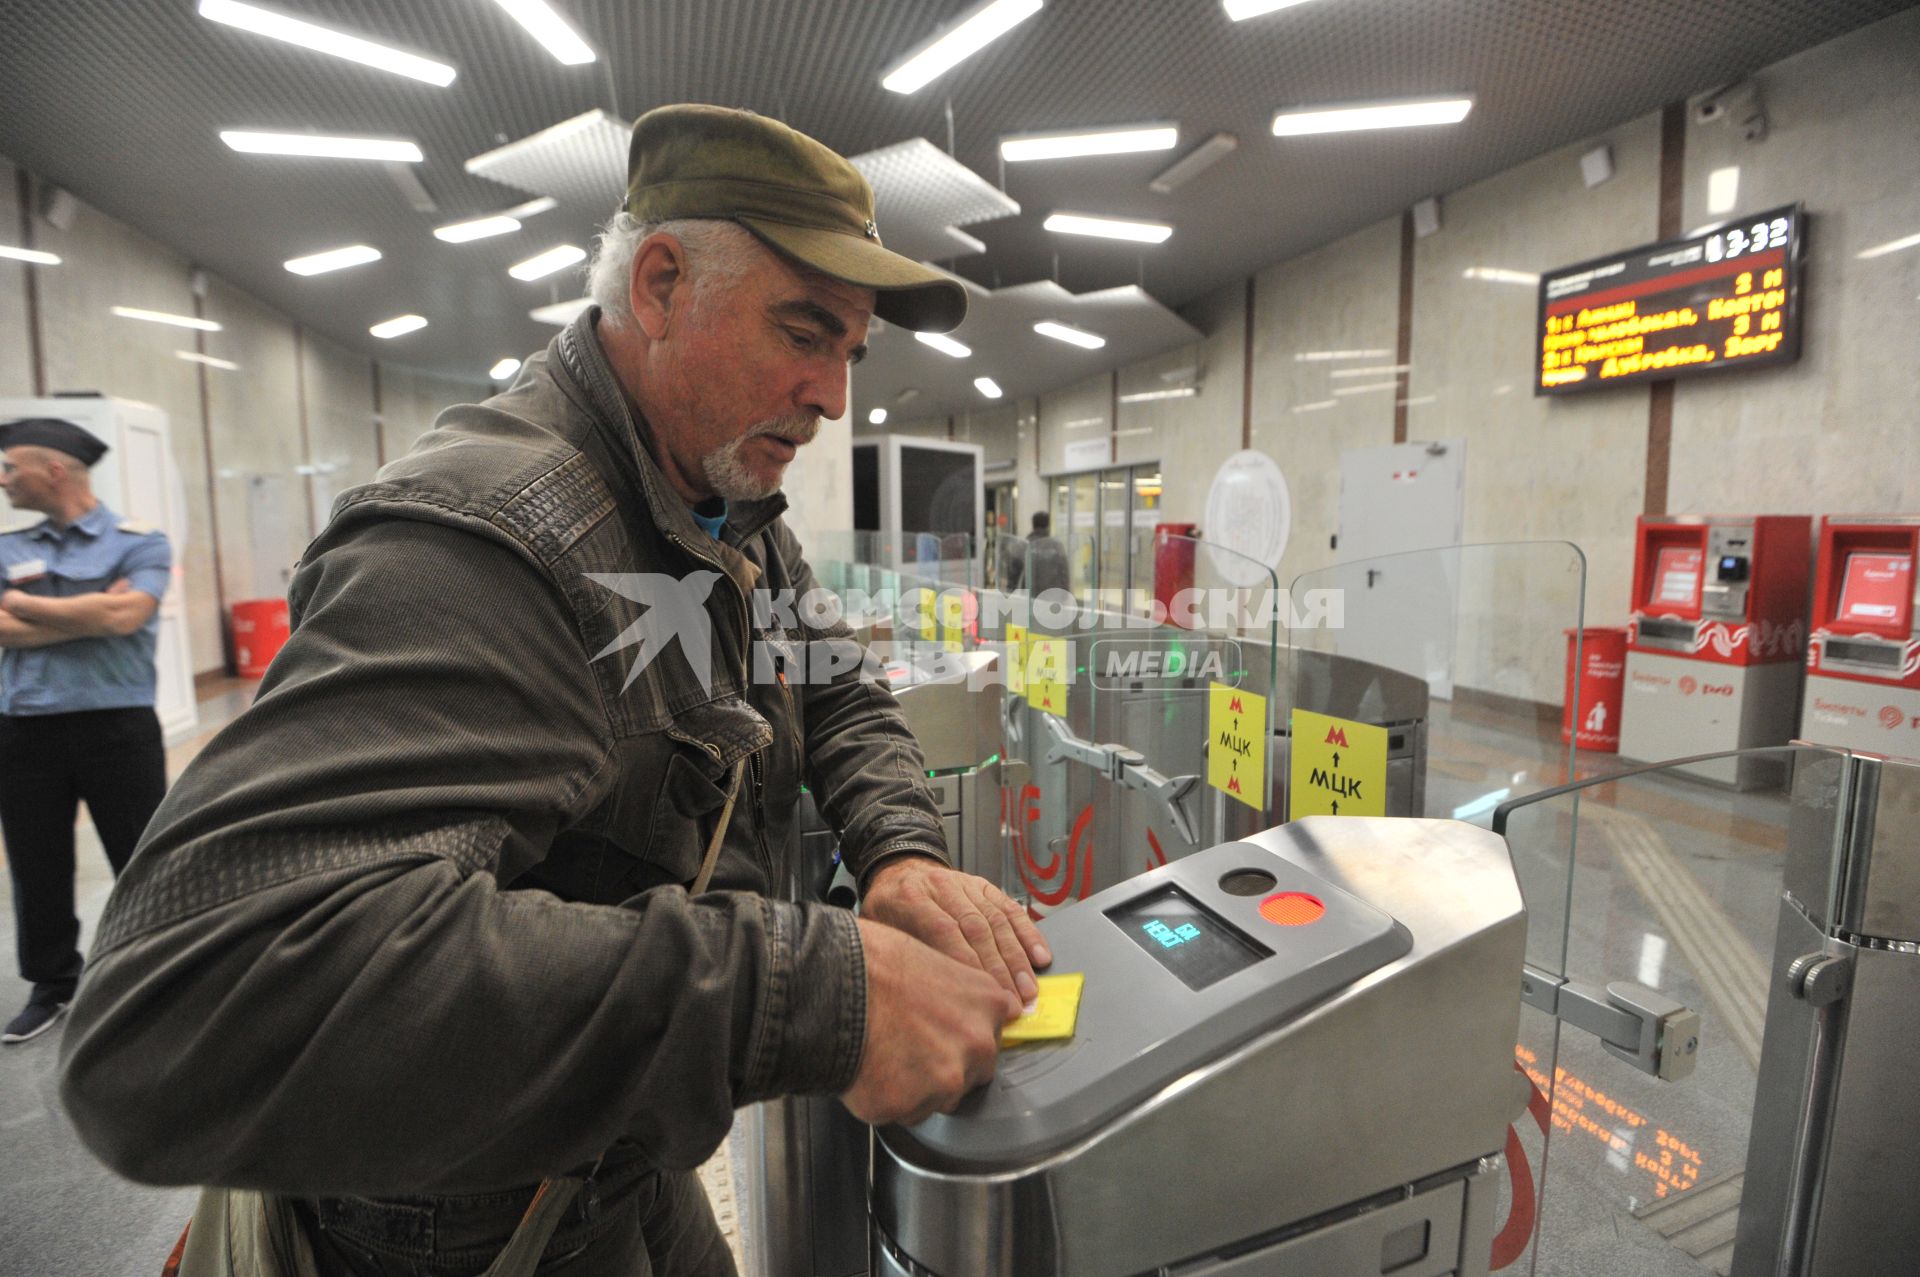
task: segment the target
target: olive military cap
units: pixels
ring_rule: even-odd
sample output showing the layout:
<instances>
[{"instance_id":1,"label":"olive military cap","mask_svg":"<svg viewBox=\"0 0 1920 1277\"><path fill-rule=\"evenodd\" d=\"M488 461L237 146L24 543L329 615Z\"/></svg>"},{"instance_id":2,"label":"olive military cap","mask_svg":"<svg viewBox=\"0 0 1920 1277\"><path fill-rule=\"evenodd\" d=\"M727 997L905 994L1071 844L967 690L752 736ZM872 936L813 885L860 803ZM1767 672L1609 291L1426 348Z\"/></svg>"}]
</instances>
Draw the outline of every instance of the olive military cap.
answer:
<instances>
[{"instance_id":1,"label":"olive military cap","mask_svg":"<svg viewBox=\"0 0 1920 1277\"><path fill-rule=\"evenodd\" d=\"M21 446L36 446L50 448L75 458L90 468L109 450L108 445L83 428L64 420L44 418L18 420L0 425L0 450Z\"/></svg>"},{"instance_id":2,"label":"olive military cap","mask_svg":"<svg viewBox=\"0 0 1920 1277\"><path fill-rule=\"evenodd\" d=\"M706 105L686 104L661 107L644 114L635 124L630 149L626 211L643 222L702 217L736 221L785 257L840 281L876 290L876 315L911 330L946 332L958 326L966 314L967 296L962 284L945 273L883 248L875 222L872 188L851 163L819 142L779 122L747 111Z\"/></svg>"}]
</instances>

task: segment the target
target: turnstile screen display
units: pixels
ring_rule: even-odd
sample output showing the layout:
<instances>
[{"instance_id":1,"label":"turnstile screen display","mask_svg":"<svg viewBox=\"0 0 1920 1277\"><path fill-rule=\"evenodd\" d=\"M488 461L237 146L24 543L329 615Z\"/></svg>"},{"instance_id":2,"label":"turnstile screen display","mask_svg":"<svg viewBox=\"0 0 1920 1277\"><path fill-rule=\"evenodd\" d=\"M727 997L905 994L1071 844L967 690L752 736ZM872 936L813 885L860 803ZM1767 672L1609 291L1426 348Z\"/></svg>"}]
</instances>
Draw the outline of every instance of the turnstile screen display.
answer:
<instances>
[{"instance_id":1,"label":"turnstile screen display","mask_svg":"<svg viewBox=\"0 0 1920 1277\"><path fill-rule=\"evenodd\" d=\"M1106 914L1130 939L1191 989L1199 991L1272 955L1272 951L1235 929L1178 888L1168 886L1110 909Z\"/></svg>"}]
</instances>

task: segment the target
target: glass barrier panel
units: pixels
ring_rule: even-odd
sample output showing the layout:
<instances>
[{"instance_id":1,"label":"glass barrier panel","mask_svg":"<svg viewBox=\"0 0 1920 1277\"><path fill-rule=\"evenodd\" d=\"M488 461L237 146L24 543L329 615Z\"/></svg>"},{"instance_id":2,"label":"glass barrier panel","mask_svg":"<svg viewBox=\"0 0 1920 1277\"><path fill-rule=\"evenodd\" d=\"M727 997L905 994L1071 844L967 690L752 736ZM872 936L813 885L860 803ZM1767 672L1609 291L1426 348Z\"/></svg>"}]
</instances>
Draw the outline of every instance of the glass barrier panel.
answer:
<instances>
[{"instance_id":1,"label":"glass barrier panel","mask_svg":"<svg viewBox=\"0 0 1920 1277\"><path fill-rule=\"evenodd\" d=\"M1783 962L1775 942L1785 925L1783 874L1788 852L1830 859L1845 810L1846 755L1817 747L1784 747L1736 755L1788 771L1795 780L1788 792L1739 792L1698 780L1673 762L1567 792L1546 794L1511 812L1504 828L1518 865L1534 858L1551 863L1568 844L1578 851L1557 913L1530 894L1529 962L1551 974L1600 991L1617 982L1645 986L1699 1013L1693 1071L1676 1081L1663 1081L1622 1058L1592 1034L1526 1007L1517 1062L1532 1084L1532 1105L1515 1129L1520 1155L1510 1169L1520 1212L1506 1216L1508 1251L1495 1250L1508 1272L1625 1272L1661 1277L1728 1272L1742 1210L1779 1218L1786 1203L1756 1199L1747 1192L1747 1152L1755 1121L1794 1121L1794 1113L1755 1113L1756 1084L1767 1026L1771 972Z\"/></svg>"}]
</instances>

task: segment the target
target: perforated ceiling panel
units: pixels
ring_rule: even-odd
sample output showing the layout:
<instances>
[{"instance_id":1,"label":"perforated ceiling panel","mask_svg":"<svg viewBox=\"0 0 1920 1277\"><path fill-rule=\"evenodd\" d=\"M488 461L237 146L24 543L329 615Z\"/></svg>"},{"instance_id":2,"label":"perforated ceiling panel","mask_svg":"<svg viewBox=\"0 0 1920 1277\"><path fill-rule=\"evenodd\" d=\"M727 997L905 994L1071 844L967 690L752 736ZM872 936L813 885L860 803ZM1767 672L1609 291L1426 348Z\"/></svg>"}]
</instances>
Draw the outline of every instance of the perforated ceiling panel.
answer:
<instances>
[{"instance_id":1,"label":"perforated ceiling panel","mask_svg":"<svg viewBox=\"0 0 1920 1277\"><path fill-rule=\"evenodd\" d=\"M1021 205L923 138L917 138L850 157L875 192L876 222L887 248L921 260L947 259L984 251L985 244L957 228L1019 214Z\"/></svg>"},{"instance_id":2,"label":"perforated ceiling panel","mask_svg":"<svg viewBox=\"0 0 1920 1277\"><path fill-rule=\"evenodd\" d=\"M553 242L584 243L624 183L602 160L527 185L563 185L574 198L517 234L455 246L432 238L433 225L513 206L526 190L466 170L465 161L593 110L626 120L667 101L712 101L774 114L850 156L924 138L1021 210L972 223L951 209L919 243L920 214L883 209L882 233L991 288L1052 279L1078 295L1134 283L1169 307L1402 210L1912 6L1912 0L1315 0L1243 23L1228 22L1216 0L1060 0L922 92L905 98L878 87L883 70L970 3L963 0L554 0L602 56L595 64L561 66L488 0L270 0L274 7L452 63L459 77L444 90L310 53L200 19L191 0L0 0L0 152L341 343L434 372L473 380L499 356L525 354L552 335L528 311L579 295L577 273L520 284L504 268ZM1442 92L1473 92L1475 111L1458 128L1287 140L1270 137L1271 114L1288 105ZM378 165L237 155L216 140L226 127L357 133L415 139L427 157L412 169L439 211L420 211ZM1003 180L995 142L1008 133L1152 120L1179 123L1176 153L1008 166ZM1150 249L1052 236L1039 223L1060 208L1171 221L1173 240ZM1172 157L1217 130L1242 139L1234 154L1171 197L1146 187ZM1002 384L1041 387L1084 374L1073 349L1028 341ZM361 241L383 249L383 262L338 275L299 279L279 264L301 254ZM367 336L369 322L406 311L429 316L432 326L389 344ZM886 335L859 385L889 379L900 333ZM1096 369L1124 357L1119 343L1088 355ZM59 231L40 223L43 246L58 249Z\"/></svg>"},{"instance_id":3,"label":"perforated ceiling panel","mask_svg":"<svg viewBox=\"0 0 1920 1277\"><path fill-rule=\"evenodd\" d=\"M603 211L603 217L619 206L624 192L631 123L596 109L464 161L465 171L531 194L550 196L565 203Z\"/></svg>"}]
</instances>

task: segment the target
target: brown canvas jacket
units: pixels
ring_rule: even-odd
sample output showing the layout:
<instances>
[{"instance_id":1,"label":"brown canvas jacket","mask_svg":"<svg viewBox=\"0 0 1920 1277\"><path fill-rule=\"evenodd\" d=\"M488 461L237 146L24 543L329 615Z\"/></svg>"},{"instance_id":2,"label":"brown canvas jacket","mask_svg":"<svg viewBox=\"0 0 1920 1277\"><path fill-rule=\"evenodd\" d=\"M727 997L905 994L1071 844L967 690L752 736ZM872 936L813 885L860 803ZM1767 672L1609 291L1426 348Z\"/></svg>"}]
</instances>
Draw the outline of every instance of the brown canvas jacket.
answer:
<instances>
[{"instance_id":1,"label":"brown canvas jacket","mask_svg":"<svg viewBox=\"0 0 1920 1277\"><path fill-rule=\"evenodd\" d=\"M671 1169L697 1166L725 1138L735 1106L781 1093L841 1091L856 1074L865 1033L865 975L856 926L844 911L777 900L802 781L837 828L856 874L897 852L945 853L919 749L886 688L847 673L827 685L750 681L749 642L767 629L787 646L848 633L757 625L747 590L810 590L814 580L774 500L735 506L722 544L700 529L649 458L643 431L597 343L589 310L493 400L448 409L411 453L341 499L290 588L295 629L250 709L210 743L169 794L111 899L63 1043L63 1097L82 1139L115 1170L146 1183L241 1185L295 1196L459 1194L521 1185L613 1155ZM681 643L670 644L627 684L637 647L601 655L646 609L586 574L710 572L711 687L703 687ZM735 762L747 772L710 895L687 895Z\"/></svg>"}]
</instances>

